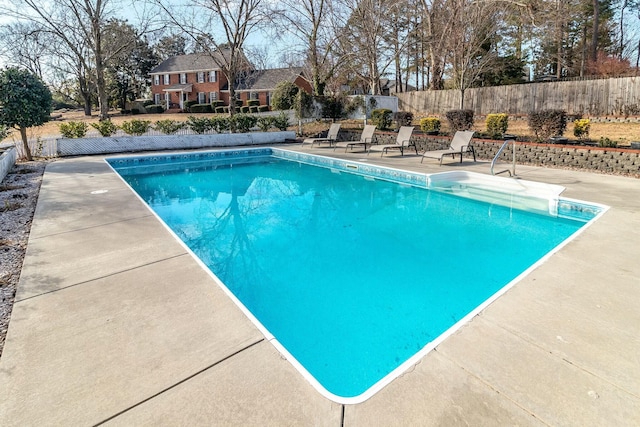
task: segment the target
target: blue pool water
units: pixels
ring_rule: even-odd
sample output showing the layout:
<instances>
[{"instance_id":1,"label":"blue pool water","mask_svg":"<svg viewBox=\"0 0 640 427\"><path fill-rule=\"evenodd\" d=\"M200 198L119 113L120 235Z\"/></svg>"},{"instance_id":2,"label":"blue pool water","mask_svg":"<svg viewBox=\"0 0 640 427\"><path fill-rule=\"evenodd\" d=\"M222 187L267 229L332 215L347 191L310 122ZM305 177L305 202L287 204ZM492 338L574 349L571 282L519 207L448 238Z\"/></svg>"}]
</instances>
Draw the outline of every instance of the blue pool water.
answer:
<instances>
[{"instance_id":1,"label":"blue pool water","mask_svg":"<svg viewBox=\"0 0 640 427\"><path fill-rule=\"evenodd\" d=\"M111 162L129 184L279 342L329 393L346 398L361 395L523 272L584 225L584 221L552 217L466 199L446 194L267 156L232 161L181 162L177 168L174 162L154 167L121 167Z\"/></svg>"}]
</instances>

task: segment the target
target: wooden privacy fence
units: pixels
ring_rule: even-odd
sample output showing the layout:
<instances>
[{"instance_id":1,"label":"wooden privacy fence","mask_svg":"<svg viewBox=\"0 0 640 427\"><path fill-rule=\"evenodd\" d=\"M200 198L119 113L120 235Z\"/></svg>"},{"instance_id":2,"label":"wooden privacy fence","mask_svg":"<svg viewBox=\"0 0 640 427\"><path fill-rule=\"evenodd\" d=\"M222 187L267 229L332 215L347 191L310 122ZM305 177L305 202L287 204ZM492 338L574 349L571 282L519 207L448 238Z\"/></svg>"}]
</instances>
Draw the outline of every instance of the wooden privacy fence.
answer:
<instances>
[{"instance_id":1,"label":"wooden privacy fence","mask_svg":"<svg viewBox=\"0 0 640 427\"><path fill-rule=\"evenodd\" d=\"M544 109L562 109L571 114L580 114L588 116L621 116L640 115L640 76L591 80L546 82L466 89L464 100L464 108L474 110L476 115L484 115L494 113L506 113L512 115L525 115L532 111ZM396 94L399 99L399 110L425 114L444 114L447 110L459 109L461 92L457 90L441 90L439 91L416 91Z\"/></svg>"}]
</instances>

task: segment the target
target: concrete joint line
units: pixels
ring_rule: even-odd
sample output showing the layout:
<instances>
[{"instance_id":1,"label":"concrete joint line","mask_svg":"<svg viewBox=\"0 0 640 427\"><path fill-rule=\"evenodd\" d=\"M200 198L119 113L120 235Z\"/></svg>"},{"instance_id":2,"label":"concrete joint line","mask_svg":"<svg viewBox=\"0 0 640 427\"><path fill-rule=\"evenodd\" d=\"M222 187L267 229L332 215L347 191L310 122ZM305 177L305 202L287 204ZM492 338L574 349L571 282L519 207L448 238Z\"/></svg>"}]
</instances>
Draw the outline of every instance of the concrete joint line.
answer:
<instances>
[{"instance_id":1,"label":"concrete joint line","mask_svg":"<svg viewBox=\"0 0 640 427\"><path fill-rule=\"evenodd\" d=\"M82 285L98 280L118 275L119 274L135 270L144 267L152 265L169 260L188 255L188 252L183 253L179 254L165 258L150 262L126 269L117 271L113 273L83 281L39 294L30 296L19 300L15 299L15 304L34 298L61 291L70 288Z\"/></svg>"},{"instance_id":2,"label":"concrete joint line","mask_svg":"<svg viewBox=\"0 0 640 427\"><path fill-rule=\"evenodd\" d=\"M257 341L252 343L237 351L202 369L165 388L154 394L103 420L95 424L94 427L100 426L107 422L112 420L125 413L147 402L172 389L182 384L199 375L216 366L223 363L228 360L241 353L266 340L262 338Z\"/></svg>"},{"instance_id":3,"label":"concrete joint line","mask_svg":"<svg viewBox=\"0 0 640 427\"><path fill-rule=\"evenodd\" d=\"M61 231L61 232L44 235L32 238L33 240L37 240L45 238L50 237L82 231L101 227L120 223L142 219L142 218L153 217L153 214L149 213L150 214L143 215L138 217L130 218L112 222L95 225L66 231Z\"/></svg>"}]
</instances>

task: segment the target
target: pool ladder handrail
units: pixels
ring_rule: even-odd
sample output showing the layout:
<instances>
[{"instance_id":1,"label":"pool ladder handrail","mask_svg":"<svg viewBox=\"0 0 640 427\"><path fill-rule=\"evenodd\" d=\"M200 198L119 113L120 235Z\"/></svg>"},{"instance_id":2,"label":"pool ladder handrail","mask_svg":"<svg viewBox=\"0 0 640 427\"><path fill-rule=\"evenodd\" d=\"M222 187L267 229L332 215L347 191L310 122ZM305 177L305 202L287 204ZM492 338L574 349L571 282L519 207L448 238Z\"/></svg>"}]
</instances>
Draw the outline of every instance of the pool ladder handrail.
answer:
<instances>
[{"instance_id":1,"label":"pool ladder handrail","mask_svg":"<svg viewBox=\"0 0 640 427\"><path fill-rule=\"evenodd\" d=\"M506 139L494 157L491 163L491 168L490 170L492 175L498 175L503 173L508 172L510 177L515 176L516 158L516 148L515 139ZM512 170L506 169L498 172L494 172L494 168L497 161L501 154L510 142L512 143L513 151Z\"/></svg>"}]
</instances>

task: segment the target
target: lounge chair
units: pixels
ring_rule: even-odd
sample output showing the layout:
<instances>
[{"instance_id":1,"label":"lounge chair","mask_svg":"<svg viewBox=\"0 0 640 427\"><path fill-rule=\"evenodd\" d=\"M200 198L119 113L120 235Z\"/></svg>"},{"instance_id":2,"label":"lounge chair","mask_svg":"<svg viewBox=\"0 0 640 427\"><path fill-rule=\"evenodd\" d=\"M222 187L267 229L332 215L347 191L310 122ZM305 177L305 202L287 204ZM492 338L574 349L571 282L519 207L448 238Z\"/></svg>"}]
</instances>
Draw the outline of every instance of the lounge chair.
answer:
<instances>
[{"instance_id":1,"label":"lounge chair","mask_svg":"<svg viewBox=\"0 0 640 427\"><path fill-rule=\"evenodd\" d=\"M476 161L476 157L474 148L470 143L474 133L473 131L457 131L452 140L449 149L441 150L425 151L422 155L421 164L425 157L430 158L439 159L441 165L444 156L451 155L454 160L456 155L460 155L460 162L462 163L463 154L468 153L472 153L473 155L474 163Z\"/></svg>"},{"instance_id":2,"label":"lounge chair","mask_svg":"<svg viewBox=\"0 0 640 427\"><path fill-rule=\"evenodd\" d=\"M404 154L404 149L408 147L414 147L417 156L418 150L415 142L412 143L410 139L414 128L413 126L402 126L399 130L397 136L395 144L371 145L369 149L369 153L372 151L381 151L381 157L390 150L394 150L396 149L400 150L402 157Z\"/></svg>"},{"instance_id":3,"label":"lounge chair","mask_svg":"<svg viewBox=\"0 0 640 427\"><path fill-rule=\"evenodd\" d=\"M311 144L311 149L314 144L328 143L330 147L336 142L337 138L341 125L340 123L332 123L329 129L326 137L311 138L307 138L303 140L302 145Z\"/></svg>"},{"instance_id":4,"label":"lounge chair","mask_svg":"<svg viewBox=\"0 0 640 427\"><path fill-rule=\"evenodd\" d=\"M359 141L349 141L339 142L334 145L334 151L338 146L345 147L345 153L349 149L353 150L353 147L357 145L362 145L365 151L367 151L367 145L373 145L373 138L376 127L375 125L365 125Z\"/></svg>"}]
</instances>

